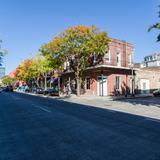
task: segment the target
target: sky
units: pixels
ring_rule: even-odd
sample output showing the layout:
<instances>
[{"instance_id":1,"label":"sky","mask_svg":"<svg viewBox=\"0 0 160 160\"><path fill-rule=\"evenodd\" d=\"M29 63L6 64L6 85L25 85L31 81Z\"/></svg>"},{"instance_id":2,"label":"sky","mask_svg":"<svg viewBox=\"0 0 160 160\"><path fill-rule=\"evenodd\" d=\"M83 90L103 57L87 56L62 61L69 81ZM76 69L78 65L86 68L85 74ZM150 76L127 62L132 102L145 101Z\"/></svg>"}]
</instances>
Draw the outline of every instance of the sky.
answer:
<instances>
[{"instance_id":1,"label":"sky","mask_svg":"<svg viewBox=\"0 0 160 160\"><path fill-rule=\"evenodd\" d=\"M21 61L32 56L38 52L38 50L43 44L48 42L53 39L54 36L62 32L69 27L77 25L94 25L98 27L101 31L106 31L110 37L118 39L127 41L133 44L135 48L134 57L134 62L141 62L146 55L157 52L160 52L160 43L156 43L156 36L158 35L158 31L154 30L152 32L148 32L147 30L149 26L159 21L158 14L158 4L160 4L160 0L0 0L0 37L3 41L2 48L8 48L8 54L4 60L4 65L6 68L6 72L7 74L16 68Z\"/></svg>"}]
</instances>

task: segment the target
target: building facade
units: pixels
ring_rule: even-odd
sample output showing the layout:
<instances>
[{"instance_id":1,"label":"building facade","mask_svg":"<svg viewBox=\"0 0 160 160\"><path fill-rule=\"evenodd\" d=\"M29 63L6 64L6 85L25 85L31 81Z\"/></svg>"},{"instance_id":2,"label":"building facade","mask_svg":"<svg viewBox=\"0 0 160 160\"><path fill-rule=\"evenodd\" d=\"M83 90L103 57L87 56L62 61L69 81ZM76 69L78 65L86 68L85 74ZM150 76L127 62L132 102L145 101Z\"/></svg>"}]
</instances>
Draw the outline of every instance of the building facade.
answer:
<instances>
[{"instance_id":1,"label":"building facade","mask_svg":"<svg viewBox=\"0 0 160 160\"><path fill-rule=\"evenodd\" d=\"M134 49L133 45L125 41L123 41L111 38L110 40L111 40L109 44L109 50L104 56L102 62L88 68L86 70L83 75L82 82L81 90L81 94L88 95L103 96L118 95L125 94L128 93L129 95L133 87L133 66L132 68L133 63ZM74 74L71 72L67 73L67 72L62 75L62 87L65 91L65 87L67 87L67 83L69 83L69 85L72 91L72 93L74 93L76 89L76 82L74 78ZM98 59L95 59L95 63L96 61Z\"/></svg>"},{"instance_id":2,"label":"building facade","mask_svg":"<svg viewBox=\"0 0 160 160\"><path fill-rule=\"evenodd\" d=\"M144 57L144 61L142 63L142 67L153 67L160 66L160 53L155 53Z\"/></svg>"},{"instance_id":3,"label":"building facade","mask_svg":"<svg viewBox=\"0 0 160 160\"><path fill-rule=\"evenodd\" d=\"M135 92L138 93L143 94L147 94L151 93L155 90L160 88L160 67L146 67L144 68L136 68L135 73L136 74L135 79Z\"/></svg>"}]
</instances>

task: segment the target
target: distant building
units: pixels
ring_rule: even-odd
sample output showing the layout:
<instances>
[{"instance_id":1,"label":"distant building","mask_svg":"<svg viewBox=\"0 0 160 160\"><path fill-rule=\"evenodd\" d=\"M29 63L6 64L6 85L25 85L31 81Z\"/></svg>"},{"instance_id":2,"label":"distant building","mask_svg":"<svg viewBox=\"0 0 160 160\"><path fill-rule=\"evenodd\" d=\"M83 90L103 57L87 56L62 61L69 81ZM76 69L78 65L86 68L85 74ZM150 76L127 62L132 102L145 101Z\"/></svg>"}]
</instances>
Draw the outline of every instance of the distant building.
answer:
<instances>
[{"instance_id":1,"label":"distant building","mask_svg":"<svg viewBox=\"0 0 160 160\"><path fill-rule=\"evenodd\" d=\"M160 66L160 53L155 53L144 57L144 60L142 64L142 67L155 67Z\"/></svg>"},{"instance_id":2,"label":"distant building","mask_svg":"<svg viewBox=\"0 0 160 160\"><path fill-rule=\"evenodd\" d=\"M138 63L134 64L135 72L135 87L136 93L148 94L153 92L155 90L160 88L160 53L155 53L144 57L144 61L142 63Z\"/></svg>"},{"instance_id":3,"label":"distant building","mask_svg":"<svg viewBox=\"0 0 160 160\"><path fill-rule=\"evenodd\" d=\"M4 77L5 75L5 67L0 67L0 78Z\"/></svg>"},{"instance_id":4,"label":"distant building","mask_svg":"<svg viewBox=\"0 0 160 160\"><path fill-rule=\"evenodd\" d=\"M143 68L137 65L133 66L135 67L135 89L136 93L147 94L151 93L155 90L160 88L160 67L156 66L158 67L143 67Z\"/></svg>"}]
</instances>

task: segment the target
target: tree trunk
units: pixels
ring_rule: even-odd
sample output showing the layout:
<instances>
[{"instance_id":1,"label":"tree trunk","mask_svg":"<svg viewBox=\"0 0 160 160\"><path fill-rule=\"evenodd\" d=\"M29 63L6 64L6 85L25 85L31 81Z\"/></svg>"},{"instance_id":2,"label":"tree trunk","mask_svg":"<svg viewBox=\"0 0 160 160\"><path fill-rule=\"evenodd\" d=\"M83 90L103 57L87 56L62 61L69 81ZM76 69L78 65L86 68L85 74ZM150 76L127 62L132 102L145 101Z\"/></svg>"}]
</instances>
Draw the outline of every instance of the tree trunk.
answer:
<instances>
[{"instance_id":1,"label":"tree trunk","mask_svg":"<svg viewBox=\"0 0 160 160\"><path fill-rule=\"evenodd\" d=\"M35 82L36 82L37 87L41 86L39 84L39 77L38 77Z\"/></svg>"},{"instance_id":2,"label":"tree trunk","mask_svg":"<svg viewBox=\"0 0 160 160\"><path fill-rule=\"evenodd\" d=\"M78 68L77 67L76 77L77 89L76 87L77 96L80 96L80 73Z\"/></svg>"},{"instance_id":3,"label":"tree trunk","mask_svg":"<svg viewBox=\"0 0 160 160\"><path fill-rule=\"evenodd\" d=\"M75 74L77 86L76 90L77 94L77 96L80 96L81 82L80 84L81 80L80 82L81 76L80 68L81 68L79 63L76 68Z\"/></svg>"},{"instance_id":4,"label":"tree trunk","mask_svg":"<svg viewBox=\"0 0 160 160\"><path fill-rule=\"evenodd\" d=\"M78 96L80 96L80 81L79 77L76 78L77 84L77 89L76 87L77 95Z\"/></svg>"},{"instance_id":5,"label":"tree trunk","mask_svg":"<svg viewBox=\"0 0 160 160\"><path fill-rule=\"evenodd\" d=\"M46 91L47 89L47 75L45 73L44 77L45 81L44 87Z\"/></svg>"}]
</instances>

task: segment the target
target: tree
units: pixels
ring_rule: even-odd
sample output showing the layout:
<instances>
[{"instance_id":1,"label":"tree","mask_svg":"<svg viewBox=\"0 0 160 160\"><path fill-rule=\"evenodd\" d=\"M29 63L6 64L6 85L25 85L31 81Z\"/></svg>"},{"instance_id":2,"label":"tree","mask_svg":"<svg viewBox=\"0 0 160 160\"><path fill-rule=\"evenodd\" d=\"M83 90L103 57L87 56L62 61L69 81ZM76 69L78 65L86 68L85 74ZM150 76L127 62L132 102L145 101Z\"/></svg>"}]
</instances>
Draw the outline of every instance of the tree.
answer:
<instances>
[{"instance_id":1,"label":"tree","mask_svg":"<svg viewBox=\"0 0 160 160\"><path fill-rule=\"evenodd\" d=\"M3 86L4 85L8 86L6 85L12 85L17 81L15 79L7 75L8 76L4 76L2 79Z\"/></svg>"},{"instance_id":2,"label":"tree","mask_svg":"<svg viewBox=\"0 0 160 160\"><path fill-rule=\"evenodd\" d=\"M160 23L157 23L149 27L148 31L151 31L152 29L156 29L160 30ZM160 41L160 33L157 37L157 41ZM158 16L160 19L160 11L158 12L159 16ZM160 6L159 7L160 9Z\"/></svg>"},{"instance_id":3,"label":"tree","mask_svg":"<svg viewBox=\"0 0 160 160\"><path fill-rule=\"evenodd\" d=\"M94 26L76 26L66 29L63 33L56 37L49 43L44 46L45 50L45 52L44 56L48 55L52 56L52 57L55 62L58 61L61 66L66 62L68 62L69 63L71 68L74 72L77 86L77 94L79 97L80 93L80 88L81 80L84 70L88 67L94 64L93 63L93 62L89 60L93 58L92 57L96 55L100 57L104 55L108 48L109 38L106 32L101 32ZM59 68L61 68L60 65Z\"/></svg>"},{"instance_id":4,"label":"tree","mask_svg":"<svg viewBox=\"0 0 160 160\"><path fill-rule=\"evenodd\" d=\"M38 67L36 63L33 59L27 59L25 60L17 67L15 75L17 80L29 82L31 80L35 77L37 76L38 72Z\"/></svg>"},{"instance_id":5,"label":"tree","mask_svg":"<svg viewBox=\"0 0 160 160\"><path fill-rule=\"evenodd\" d=\"M4 52L0 51L0 66L2 66L2 63L3 53ZM2 44L2 40L0 40L0 44L1 42ZM1 44L0 45L0 50L1 48Z\"/></svg>"},{"instance_id":6,"label":"tree","mask_svg":"<svg viewBox=\"0 0 160 160\"><path fill-rule=\"evenodd\" d=\"M45 89L47 89L47 76L48 72L53 70L53 68L52 61L48 58L50 57L46 56L45 57L40 54L36 54L33 58L24 60L17 68L16 71L16 76L17 80L22 80L28 82L34 79L38 87L39 85L38 81L40 76L41 74L44 78L45 82Z\"/></svg>"},{"instance_id":7,"label":"tree","mask_svg":"<svg viewBox=\"0 0 160 160\"><path fill-rule=\"evenodd\" d=\"M1 48L1 43L0 45L0 66L2 66L3 62L3 58L7 53L7 49L4 49L2 52ZM2 44L2 40L0 40L0 44L1 42Z\"/></svg>"},{"instance_id":8,"label":"tree","mask_svg":"<svg viewBox=\"0 0 160 160\"><path fill-rule=\"evenodd\" d=\"M47 78L48 72L49 72L53 70L53 64L50 58L47 56L46 57L39 55L40 56L36 58L35 63L37 66L37 73L43 75L44 79L44 89L47 90Z\"/></svg>"}]
</instances>

